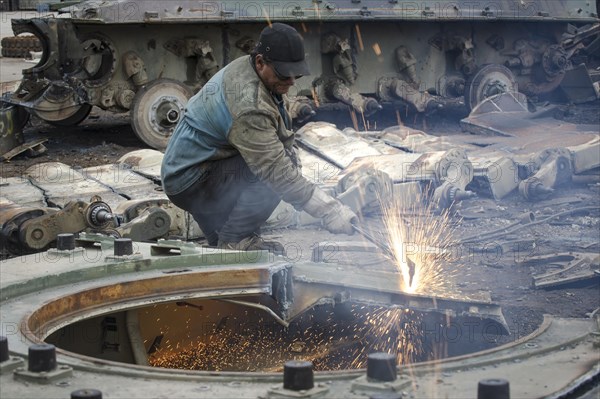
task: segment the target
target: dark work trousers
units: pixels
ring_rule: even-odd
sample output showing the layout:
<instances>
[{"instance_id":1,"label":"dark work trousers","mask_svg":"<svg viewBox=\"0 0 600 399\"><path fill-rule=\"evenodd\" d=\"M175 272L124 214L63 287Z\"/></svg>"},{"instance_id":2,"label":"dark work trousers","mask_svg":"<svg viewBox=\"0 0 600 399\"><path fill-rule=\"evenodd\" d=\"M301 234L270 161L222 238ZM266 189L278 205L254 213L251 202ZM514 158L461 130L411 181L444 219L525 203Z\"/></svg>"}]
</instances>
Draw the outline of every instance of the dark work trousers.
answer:
<instances>
[{"instance_id":1,"label":"dark work trousers","mask_svg":"<svg viewBox=\"0 0 600 399\"><path fill-rule=\"evenodd\" d=\"M210 162L205 174L190 187L181 193L168 197L175 205L191 213L207 238L209 245L216 246L219 240L223 242L238 242L251 235L260 233L260 228L266 221L280 202L280 197L266 184L260 181L249 169L242 157L238 155L231 158Z\"/></svg>"}]
</instances>

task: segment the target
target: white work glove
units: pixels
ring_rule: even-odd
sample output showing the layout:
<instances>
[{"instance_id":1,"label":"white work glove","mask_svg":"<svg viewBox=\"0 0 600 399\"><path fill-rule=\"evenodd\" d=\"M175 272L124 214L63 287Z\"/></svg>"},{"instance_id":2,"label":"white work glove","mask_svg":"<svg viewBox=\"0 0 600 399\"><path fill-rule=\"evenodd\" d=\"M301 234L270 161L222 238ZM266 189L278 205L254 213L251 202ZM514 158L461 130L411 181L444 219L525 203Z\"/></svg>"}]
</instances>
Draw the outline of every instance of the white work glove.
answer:
<instances>
[{"instance_id":1,"label":"white work glove","mask_svg":"<svg viewBox=\"0 0 600 399\"><path fill-rule=\"evenodd\" d=\"M314 191L312 196L303 208L309 214L314 217L322 219L323 226L330 232L334 234L346 234L351 235L355 232L352 224L358 221L357 215L349 208L317 187Z\"/></svg>"}]
</instances>

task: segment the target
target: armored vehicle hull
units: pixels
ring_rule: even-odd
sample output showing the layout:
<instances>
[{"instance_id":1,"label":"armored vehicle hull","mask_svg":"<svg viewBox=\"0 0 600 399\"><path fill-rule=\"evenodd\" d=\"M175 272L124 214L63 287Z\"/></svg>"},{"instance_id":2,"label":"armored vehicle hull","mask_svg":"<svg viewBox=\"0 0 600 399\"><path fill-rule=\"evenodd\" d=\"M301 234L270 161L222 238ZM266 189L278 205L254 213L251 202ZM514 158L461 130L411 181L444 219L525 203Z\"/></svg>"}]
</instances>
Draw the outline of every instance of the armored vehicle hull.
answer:
<instances>
[{"instance_id":1,"label":"armored vehicle hull","mask_svg":"<svg viewBox=\"0 0 600 399\"><path fill-rule=\"evenodd\" d=\"M582 60L598 35L597 4L584 0L497 1L492 3L461 1L347 1L245 2L230 1L210 2L185 1L175 2L85 1L73 7L68 18L41 18L12 20L14 34L32 33L42 41L43 53L38 65L24 71L21 87L4 101L23 107L45 121L59 125L74 125L85 119L93 106L117 113L130 112L133 131L145 144L158 149L164 148L189 99L222 67L234 59L250 53L263 27L270 22L279 21L291 24L304 36L311 75L298 79L292 97L291 115L301 121L322 110L350 108L360 119L387 108L426 113L446 107L471 108L484 99L500 92L520 91L529 96L538 96L554 91L572 64Z\"/></svg>"}]
</instances>

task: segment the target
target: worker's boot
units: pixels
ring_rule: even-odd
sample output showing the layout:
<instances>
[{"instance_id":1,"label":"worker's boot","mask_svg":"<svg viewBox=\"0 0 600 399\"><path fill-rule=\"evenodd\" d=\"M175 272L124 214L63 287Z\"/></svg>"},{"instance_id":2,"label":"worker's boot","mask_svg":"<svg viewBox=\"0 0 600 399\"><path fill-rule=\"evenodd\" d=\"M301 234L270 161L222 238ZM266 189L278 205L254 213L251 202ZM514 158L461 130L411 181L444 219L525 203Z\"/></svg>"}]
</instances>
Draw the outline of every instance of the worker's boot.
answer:
<instances>
[{"instance_id":1,"label":"worker's boot","mask_svg":"<svg viewBox=\"0 0 600 399\"><path fill-rule=\"evenodd\" d=\"M243 239L238 242L225 242L219 241L219 248L225 249L236 250L248 251L253 250L267 250L272 253L276 255L280 255L285 256L286 252L282 244L276 241L266 241L262 239L259 235L253 235Z\"/></svg>"}]
</instances>

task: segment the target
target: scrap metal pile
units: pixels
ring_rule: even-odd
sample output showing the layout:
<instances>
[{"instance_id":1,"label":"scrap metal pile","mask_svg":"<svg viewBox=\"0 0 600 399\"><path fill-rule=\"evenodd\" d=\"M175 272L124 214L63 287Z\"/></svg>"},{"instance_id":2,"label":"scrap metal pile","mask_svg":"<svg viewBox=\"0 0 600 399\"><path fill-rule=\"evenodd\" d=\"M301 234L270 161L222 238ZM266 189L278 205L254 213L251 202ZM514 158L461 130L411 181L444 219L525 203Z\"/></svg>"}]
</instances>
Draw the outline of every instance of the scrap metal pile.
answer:
<instances>
[{"instance_id":1,"label":"scrap metal pile","mask_svg":"<svg viewBox=\"0 0 600 399\"><path fill-rule=\"evenodd\" d=\"M298 131L303 174L329 191L357 212L366 216L395 197L405 203L419 201L431 203L430 209L438 212L450 208L460 201L478 196L501 200L516 191L530 202L551 197L554 191L574 180L593 180L600 163L600 140L597 129L557 122L548 110L529 113L522 96L507 93L485 100L461 123L466 133L437 137L401 125L380 131L339 130L334 125L321 122L309 123ZM124 156L115 164L79 169L55 162L35 164L20 177L3 178L1 234L2 253L14 255L47 249L59 233L98 232L118 237L129 237L139 241L170 237L190 240L202 237L202 233L191 217L170 203L160 188L161 153L153 150L138 150ZM286 228L314 224L317 220L283 202L267 222L266 228Z\"/></svg>"}]
</instances>

